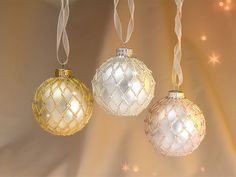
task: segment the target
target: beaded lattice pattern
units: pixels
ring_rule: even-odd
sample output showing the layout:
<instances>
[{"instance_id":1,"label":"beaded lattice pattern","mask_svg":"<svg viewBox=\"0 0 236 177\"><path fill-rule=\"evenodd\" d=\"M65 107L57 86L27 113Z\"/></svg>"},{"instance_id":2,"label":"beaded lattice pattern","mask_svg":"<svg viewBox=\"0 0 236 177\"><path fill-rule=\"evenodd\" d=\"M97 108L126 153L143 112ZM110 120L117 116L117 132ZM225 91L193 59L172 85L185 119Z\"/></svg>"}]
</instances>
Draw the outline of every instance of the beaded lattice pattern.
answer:
<instances>
[{"instance_id":1,"label":"beaded lattice pattern","mask_svg":"<svg viewBox=\"0 0 236 177\"><path fill-rule=\"evenodd\" d=\"M203 115L201 111L198 106L194 104L189 100L185 98L176 98L166 97L152 107L149 117L145 121L146 128L145 132L148 137L150 141L154 146L156 150L158 150L163 154L169 156L184 156L189 154L197 148L203 139L205 134L205 120Z\"/></svg>"},{"instance_id":2,"label":"beaded lattice pattern","mask_svg":"<svg viewBox=\"0 0 236 177\"><path fill-rule=\"evenodd\" d=\"M32 106L35 117L38 122L43 129L55 135L59 135L64 136L71 135L82 129L88 122L91 116L93 105L93 101L90 92L86 86L79 80L75 78L71 77L67 78L63 77L54 77L56 78L51 78L43 82L37 90L33 100Z\"/></svg>"},{"instance_id":3,"label":"beaded lattice pattern","mask_svg":"<svg viewBox=\"0 0 236 177\"><path fill-rule=\"evenodd\" d=\"M115 115L124 116L134 116L139 114L142 110L146 108L154 96L154 92L155 82L150 71L143 62L140 61L135 58L131 58L123 56L117 56L110 59L103 64L97 71L92 82L94 96L96 101L107 111Z\"/></svg>"}]
</instances>

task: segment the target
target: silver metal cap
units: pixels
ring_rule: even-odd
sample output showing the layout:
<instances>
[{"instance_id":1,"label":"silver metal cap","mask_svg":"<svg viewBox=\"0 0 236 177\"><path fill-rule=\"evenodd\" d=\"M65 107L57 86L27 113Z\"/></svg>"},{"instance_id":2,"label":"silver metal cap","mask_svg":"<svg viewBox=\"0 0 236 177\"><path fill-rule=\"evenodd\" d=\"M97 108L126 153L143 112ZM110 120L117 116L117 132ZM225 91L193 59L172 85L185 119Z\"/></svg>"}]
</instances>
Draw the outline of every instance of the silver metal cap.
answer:
<instances>
[{"instance_id":1,"label":"silver metal cap","mask_svg":"<svg viewBox=\"0 0 236 177\"><path fill-rule=\"evenodd\" d=\"M119 48L117 49L116 50L116 56L127 57L132 57L133 55L133 50L132 49L124 48Z\"/></svg>"},{"instance_id":2,"label":"silver metal cap","mask_svg":"<svg viewBox=\"0 0 236 177\"><path fill-rule=\"evenodd\" d=\"M184 93L182 91L176 90L173 90L169 91L168 97L171 98L179 99L184 98L185 98Z\"/></svg>"}]
</instances>

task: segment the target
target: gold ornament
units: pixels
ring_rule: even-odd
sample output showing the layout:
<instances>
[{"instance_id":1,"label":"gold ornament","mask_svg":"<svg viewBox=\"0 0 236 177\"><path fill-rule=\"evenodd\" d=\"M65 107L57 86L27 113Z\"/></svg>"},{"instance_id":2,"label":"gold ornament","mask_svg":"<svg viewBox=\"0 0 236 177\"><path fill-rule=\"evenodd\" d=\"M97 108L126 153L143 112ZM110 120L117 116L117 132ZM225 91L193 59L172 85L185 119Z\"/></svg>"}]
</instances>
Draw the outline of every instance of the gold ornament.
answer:
<instances>
[{"instance_id":1,"label":"gold ornament","mask_svg":"<svg viewBox=\"0 0 236 177\"><path fill-rule=\"evenodd\" d=\"M50 78L43 82L37 90L33 99L32 107L34 115L36 119L42 128L48 132L55 135L66 136L71 135L77 132L83 128L88 122L91 116L92 111L93 107L93 100L90 92L88 88L79 80L73 77L72 76L72 71L67 69L57 69L55 73L55 77Z\"/></svg>"}]
</instances>

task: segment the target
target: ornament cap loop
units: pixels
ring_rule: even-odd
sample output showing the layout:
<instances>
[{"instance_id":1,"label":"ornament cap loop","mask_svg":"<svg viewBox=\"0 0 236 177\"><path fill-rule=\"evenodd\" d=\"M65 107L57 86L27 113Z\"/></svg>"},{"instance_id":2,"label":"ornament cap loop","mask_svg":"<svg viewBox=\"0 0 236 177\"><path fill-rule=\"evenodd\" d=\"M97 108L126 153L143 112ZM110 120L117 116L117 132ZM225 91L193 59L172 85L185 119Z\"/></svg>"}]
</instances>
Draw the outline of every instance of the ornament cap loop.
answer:
<instances>
[{"instance_id":1,"label":"ornament cap loop","mask_svg":"<svg viewBox=\"0 0 236 177\"><path fill-rule=\"evenodd\" d=\"M173 90L169 91L168 97L171 98L179 99L184 98L185 98L185 96L183 92L178 90Z\"/></svg>"},{"instance_id":2,"label":"ornament cap loop","mask_svg":"<svg viewBox=\"0 0 236 177\"><path fill-rule=\"evenodd\" d=\"M72 77L72 70L68 69L56 69L55 72L55 76L58 77L63 77L67 78Z\"/></svg>"},{"instance_id":3,"label":"ornament cap loop","mask_svg":"<svg viewBox=\"0 0 236 177\"><path fill-rule=\"evenodd\" d=\"M133 56L133 50L128 48L119 48L117 49L116 50L116 56L125 57L129 57L129 58Z\"/></svg>"}]
</instances>

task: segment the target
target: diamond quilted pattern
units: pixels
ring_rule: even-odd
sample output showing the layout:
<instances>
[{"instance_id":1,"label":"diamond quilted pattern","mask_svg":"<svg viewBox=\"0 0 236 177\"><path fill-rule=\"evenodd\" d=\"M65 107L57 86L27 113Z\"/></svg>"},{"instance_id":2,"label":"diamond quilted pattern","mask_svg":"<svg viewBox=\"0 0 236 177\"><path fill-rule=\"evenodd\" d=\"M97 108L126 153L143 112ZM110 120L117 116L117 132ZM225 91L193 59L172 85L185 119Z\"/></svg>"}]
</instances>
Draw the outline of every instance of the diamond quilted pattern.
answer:
<instances>
[{"instance_id":1,"label":"diamond quilted pattern","mask_svg":"<svg viewBox=\"0 0 236 177\"><path fill-rule=\"evenodd\" d=\"M151 72L143 63L135 58L123 57L118 57L114 57L105 62L97 71L92 82L94 96L96 101L107 111L115 115L126 116L133 116L137 115L148 106L154 95L155 82L151 74Z\"/></svg>"},{"instance_id":2,"label":"diamond quilted pattern","mask_svg":"<svg viewBox=\"0 0 236 177\"><path fill-rule=\"evenodd\" d=\"M32 106L35 117L38 122L43 129L55 135L61 135L65 136L67 135L71 135L82 129L87 123L91 116L93 106L93 102L92 97L87 87L80 81L74 78L54 77L56 78L51 78L43 82L37 90L33 100Z\"/></svg>"},{"instance_id":3,"label":"diamond quilted pattern","mask_svg":"<svg viewBox=\"0 0 236 177\"><path fill-rule=\"evenodd\" d=\"M194 104L189 100L185 98L178 98L166 97L159 102L154 105L150 111L150 115L145 120L145 132L153 146L165 155L172 156L184 156L190 153L196 149L199 145L203 139L205 135L205 128L206 128L204 116L198 106Z\"/></svg>"}]
</instances>

